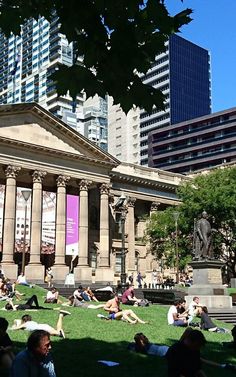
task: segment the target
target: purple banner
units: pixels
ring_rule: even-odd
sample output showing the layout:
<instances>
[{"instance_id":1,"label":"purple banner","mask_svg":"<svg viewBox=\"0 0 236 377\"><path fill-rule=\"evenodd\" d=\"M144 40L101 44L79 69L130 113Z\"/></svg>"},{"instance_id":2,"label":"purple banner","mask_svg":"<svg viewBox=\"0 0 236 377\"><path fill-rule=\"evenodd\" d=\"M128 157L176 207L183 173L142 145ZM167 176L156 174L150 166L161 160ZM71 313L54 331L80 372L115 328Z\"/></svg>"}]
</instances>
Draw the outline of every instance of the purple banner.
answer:
<instances>
[{"instance_id":1,"label":"purple banner","mask_svg":"<svg viewBox=\"0 0 236 377\"><path fill-rule=\"evenodd\" d=\"M69 195L67 195L67 209L66 230L66 255L71 255L75 257L78 255L79 249L78 245L79 241L79 196Z\"/></svg>"}]
</instances>

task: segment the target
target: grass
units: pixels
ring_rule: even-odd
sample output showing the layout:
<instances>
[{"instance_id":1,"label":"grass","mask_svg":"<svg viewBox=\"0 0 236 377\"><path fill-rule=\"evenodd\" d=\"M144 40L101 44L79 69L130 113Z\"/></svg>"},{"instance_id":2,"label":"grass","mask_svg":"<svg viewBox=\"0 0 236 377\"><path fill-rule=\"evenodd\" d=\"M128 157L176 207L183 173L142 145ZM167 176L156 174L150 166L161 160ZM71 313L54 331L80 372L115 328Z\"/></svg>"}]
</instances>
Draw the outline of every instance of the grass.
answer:
<instances>
[{"instance_id":1,"label":"grass","mask_svg":"<svg viewBox=\"0 0 236 377\"><path fill-rule=\"evenodd\" d=\"M103 313L102 309L98 310L75 308L70 308L72 315L64 318L64 325L66 336L66 340L56 337L52 337L53 345L52 351L58 377L75 377L79 375L83 377L103 377L108 373L113 377L129 377L134 374L138 377L153 375L166 376L167 372L165 359L138 354L127 351L127 344L133 340L134 334L143 331L152 342L171 345L180 338L183 329L167 325L166 316L168 308L163 306L155 305L146 308L135 308L134 310L141 318L150 322L144 325L140 324L132 325L122 322L114 321L107 321L97 318L97 313ZM203 357L219 362L227 362L236 363L235 351L222 348L221 341L231 341L231 335L204 332L207 343L202 353ZM58 315L57 311L42 311L30 312L34 320L40 323L47 323L55 327ZM9 331L9 335L15 343L17 352L24 348L29 334L25 331ZM224 377L233 376L233 372L217 368L209 367L204 369L209 377L216 377L224 375ZM42 305L45 292L43 289L37 287L33 288L20 287L20 291L26 293L26 298L36 293ZM20 318L23 312L12 312L0 311L0 315L7 318L11 327L14 319ZM98 363L98 360L109 360L119 362L119 366L110 368ZM58 307L55 305L43 304L48 307ZM231 328L232 326L225 324L225 327ZM0 303L1 308L5 305Z\"/></svg>"}]
</instances>

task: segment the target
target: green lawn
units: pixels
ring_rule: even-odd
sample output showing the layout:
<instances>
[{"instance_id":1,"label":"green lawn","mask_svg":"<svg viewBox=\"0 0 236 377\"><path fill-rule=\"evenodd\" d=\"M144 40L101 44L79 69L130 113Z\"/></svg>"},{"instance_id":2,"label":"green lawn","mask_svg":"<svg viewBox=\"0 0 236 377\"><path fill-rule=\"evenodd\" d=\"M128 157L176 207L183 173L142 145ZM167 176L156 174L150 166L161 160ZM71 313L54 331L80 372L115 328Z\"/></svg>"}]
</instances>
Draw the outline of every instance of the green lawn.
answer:
<instances>
[{"instance_id":1,"label":"green lawn","mask_svg":"<svg viewBox=\"0 0 236 377\"><path fill-rule=\"evenodd\" d=\"M66 339L53 337L53 355L56 367L58 377L102 377L106 374L116 377L131 377L135 372L135 377L154 376L166 376L166 364L164 359L137 354L127 351L127 346L136 332L144 332L152 342L161 343L170 345L177 340L178 340L184 329L168 326L166 321L167 307L156 305L145 308L135 308L134 310L141 318L150 322L149 324L141 325L142 324L130 325L124 322L112 321L107 321L97 318L97 313L103 313L102 309L98 310L75 308L70 308L72 315L65 317L64 324ZM227 334L220 334L204 332L207 342L202 354L204 357L218 362L231 362L236 364L235 352L221 347L221 341L231 341L231 335ZM30 312L35 321L42 323L48 323L55 327L58 311L45 311ZM24 331L9 331L10 336L16 345L16 351L22 350L28 337L28 333ZM233 376L233 372L215 368L209 367L204 369L208 376L216 377L224 375L224 377ZM25 288L21 287L20 290L26 293L26 297L37 294L42 304L45 291L39 288ZM14 319L19 318L24 312L11 312L1 311L0 315L7 318L11 326ZM115 367L108 367L100 364L96 361L101 360L108 360L120 362L120 365ZM58 305L51 305L52 308ZM4 305L0 303L1 308ZM226 325L224 327L232 328ZM50 307L50 305L43 305Z\"/></svg>"}]
</instances>

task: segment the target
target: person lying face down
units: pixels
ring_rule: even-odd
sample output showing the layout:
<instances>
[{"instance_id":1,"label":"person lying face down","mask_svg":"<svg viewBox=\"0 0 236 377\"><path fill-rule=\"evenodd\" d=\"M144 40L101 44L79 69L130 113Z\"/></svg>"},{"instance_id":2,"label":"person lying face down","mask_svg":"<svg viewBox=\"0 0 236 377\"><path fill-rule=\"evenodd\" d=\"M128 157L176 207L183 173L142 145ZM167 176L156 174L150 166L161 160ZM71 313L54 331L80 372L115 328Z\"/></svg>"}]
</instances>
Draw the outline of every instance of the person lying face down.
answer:
<instances>
[{"instance_id":1,"label":"person lying face down","mask_svg":"<svg viewBox=\"0 0 236 377\"><path fill-rule=\"evenodd\" d=\"M147 337L142 333L139 333L135 334L134 339L135 342L128 345L128 349L136 352L145 354L150 355L164 357L166 354L169 348L168 346L151 343Z\"/></svg>"}]
</instances>

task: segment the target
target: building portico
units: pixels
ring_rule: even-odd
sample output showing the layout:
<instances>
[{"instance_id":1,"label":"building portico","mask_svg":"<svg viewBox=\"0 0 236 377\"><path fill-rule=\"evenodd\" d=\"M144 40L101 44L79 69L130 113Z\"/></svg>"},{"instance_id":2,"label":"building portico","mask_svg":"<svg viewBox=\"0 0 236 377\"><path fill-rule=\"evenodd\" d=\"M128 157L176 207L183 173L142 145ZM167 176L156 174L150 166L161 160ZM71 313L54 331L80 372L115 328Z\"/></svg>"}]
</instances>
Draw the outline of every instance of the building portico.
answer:
<instances>
[{"instance_id":1,"label":"building portico","mask_svg":"<svg viewBox=\"0 0 236 377\"><path fill-rule=\"evenodd\" d=\"M15 280L22 266L22 249L26 254L26 276L29 281L43 282L45 274L45 267L52 266L54 281L63 282L70 269L71 259L74 265L75 280L82 282L116 282L119 278L119 257L121 242L112 203L123 191L127 198L126 239L127 256L126 260L127 272L136 272L138 267L145 275L152 269L152 256L148 254L148 247L143 243L142 238L147 216L155 209L164 208L169 205L179 205L175 190L184 177L183 176L128 164L123 164L69 127L37 104L1 105L0 110L0 190L2 211L0 226L1 264L6 276ZM22 196L21 191L26 188L32 192L27 203L28 217L24 219ZM71 249L68 248L68 243L75 232L77 227L78 238ZM76 215L73 219L69 216L72 209ZM25 229L22 221L25 220Z\"/></svg>"}]
</instances>

